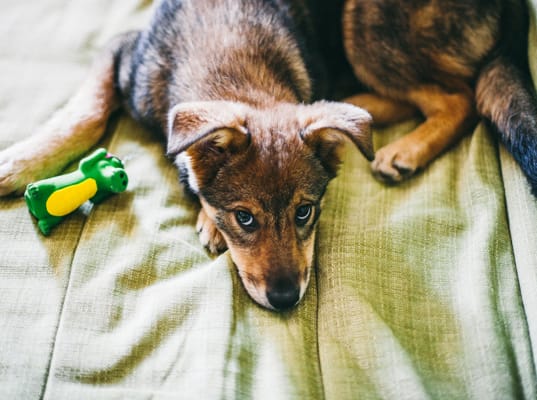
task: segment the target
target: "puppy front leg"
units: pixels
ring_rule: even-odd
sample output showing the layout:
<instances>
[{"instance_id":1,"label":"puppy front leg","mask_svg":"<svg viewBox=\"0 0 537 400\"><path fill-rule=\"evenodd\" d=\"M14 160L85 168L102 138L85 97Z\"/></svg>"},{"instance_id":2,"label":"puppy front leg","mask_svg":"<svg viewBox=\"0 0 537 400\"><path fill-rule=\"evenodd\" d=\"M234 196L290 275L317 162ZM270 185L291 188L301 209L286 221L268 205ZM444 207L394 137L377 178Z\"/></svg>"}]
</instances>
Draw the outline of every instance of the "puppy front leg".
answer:
<instances>
[{"instance_id":1,"label":"puppy front leg","mask_svg":"<svg viewBox=\"0 0 537 400\"><path fill-rule=\"evenodd\" d=\"M440 87L431 85L418 88L408 93L408 99L420 109L426 120L413 131L399 139L383 147L377 151L372 166L373 173L377 179L390 183L399 182L413 175L420 169L424 167L456 141L476 123L477 117L473 102L473 95L470 90L452 93L443 91Z\"/></svg>"},{"instance_id":2,"label":"puppy front leg","mask_svg":"<svg viewBox=\"0 0 537 400\"><path fill-rule=\"evenodd\" d=\"M387 98L373 93L363 93L349 97L343 100L343 102L349 103L364 109L370 113L373 119L373 125L382 126L403 121L419 115L418 109L414 106L405 102Z\"/></svg>"},{"instance_id":3,"label":"puppy front leg","mask_svg":"<svg viewBox=\"0 0 537 400\"><path fill-rule=\"evenodd\" d=\"M104 132L110 114L119 106L119 102L114 85L115 61L117 53L123 45L132 35L122 35L112 41L96 59L85 81L75 95L43 125L39 129L36 134L0 152L0 196L12 193L21 194L28 183L57 174L70 162L81 156L97 143Z\"/></svg>"},{"instance_id":4,"label":"puppy front leg","mask_svg":"<svg viewBox=\"0 0 537 400\"><path fill-rule=\"evenodd\" d=\"M221 253L227 249L227 245L223 236L218 229L213 219L214 217L214 211L206 202L202 201L202 207L199 212L196 227L200 241L207 250L213 254Z\"/></svg>"}]
</instances>

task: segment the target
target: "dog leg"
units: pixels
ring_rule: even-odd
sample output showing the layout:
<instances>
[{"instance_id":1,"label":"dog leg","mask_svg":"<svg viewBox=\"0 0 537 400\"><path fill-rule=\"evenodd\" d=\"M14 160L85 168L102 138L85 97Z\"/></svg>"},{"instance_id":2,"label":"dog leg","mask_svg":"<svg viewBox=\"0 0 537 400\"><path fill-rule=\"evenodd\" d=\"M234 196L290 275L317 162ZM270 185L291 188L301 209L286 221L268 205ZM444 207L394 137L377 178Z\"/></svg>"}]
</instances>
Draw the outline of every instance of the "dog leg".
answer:
<instances>
[{"instance_id":1,"label":"dog leg","mask_svg":"<svg viewBox=\"0 0 537 400\"><path fill-rule=\"evenodd\" d=\"M343 100L344 102L349 103L362 108L369 112L373 118L374 125L381 126L403 121L419 115L417 108L408 103L387 98L371 93L364 93L349 97Z\"/></svg>"},{"instance_id":2,"label":"dog leg","mask_svg":"<svg viewBox=\"0 0 537 400\"><path fill-rule=\"evenodd\" d=\"M43 125L36 134L0 152L0 196L12 193L21 194L28 183L57 174L70 162L80 157L99 141L105 130L109 116L119 105L119 100L115 88L114 79L116 56L126 40L132 38L132 32L116 38L105 48L92 65L89 75L74 96Z\"/></svg>"},{"instance_id":3,"label":"dog leg","mask_svg":"<svg viewBox=\"0 0 537 400\"><path fill-rule=\"evenodd\" d=\"M202 200L202 207L198 215L196 227L200 241L204 247L212 253L215 254L221 253L227 249L227 245L224 238L217 228L212 218L208 214L203 206L204 202ZM213 210L209 210L210 214Z\"/></svg>"},{"instance_id":4,"label":"dog leg","mask_svg":"<svg viewBox=\"0 0 537 400\"><path fill-rule=\"evenodd\" d=\"M372 163L372 171L376 178L387 183L399 182L413 175L420 169L424 167L448 147L456 141L475 124L477 118L473 102L473 95L471 90L449 93L437 86L431 85L412 90L408 94L408 100L419 108L426 120L412 132L378 150Z\"/></svg>"}]
</instances>

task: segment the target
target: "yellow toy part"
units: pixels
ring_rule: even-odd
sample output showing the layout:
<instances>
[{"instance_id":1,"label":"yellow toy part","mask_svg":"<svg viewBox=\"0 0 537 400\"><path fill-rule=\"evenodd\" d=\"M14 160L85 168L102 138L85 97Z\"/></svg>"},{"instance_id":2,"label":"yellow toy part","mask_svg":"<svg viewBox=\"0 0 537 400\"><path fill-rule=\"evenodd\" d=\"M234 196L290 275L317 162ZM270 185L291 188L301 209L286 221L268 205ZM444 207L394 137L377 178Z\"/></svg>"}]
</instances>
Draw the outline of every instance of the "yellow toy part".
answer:
<instances>
[{"instance_id":1,"label":"yellow toy part","mask_svg":"<svg viewBox=\"0 0 537 400\"><path fill-rule=\"evenodd\" d=\"M64 216L72 212L82 205L87 199L92 197L96 194L98 189L96 181L92 178L89 178L79 183L66 187L53 192L46 202L46 209L50 215L59 217Z\"/></svg>"}]
</instances>

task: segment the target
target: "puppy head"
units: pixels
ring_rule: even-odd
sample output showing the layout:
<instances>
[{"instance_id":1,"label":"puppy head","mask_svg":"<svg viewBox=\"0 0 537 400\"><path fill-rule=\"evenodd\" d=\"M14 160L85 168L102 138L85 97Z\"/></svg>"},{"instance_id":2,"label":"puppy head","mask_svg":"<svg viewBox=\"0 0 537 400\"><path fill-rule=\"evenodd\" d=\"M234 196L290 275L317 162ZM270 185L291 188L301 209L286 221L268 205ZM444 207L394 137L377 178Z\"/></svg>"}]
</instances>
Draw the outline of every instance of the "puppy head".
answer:
<instances>
[{"instance_id":1,"label":"puppy head","mask_svg":"<svg viewBox=\"0 0 537 400\"><path fill-rule=\"evenodd\" d=\"M308 285L313 256L315 227L320 214L321 200L329 181L335 176L340 162L339 151L346 138L353 142L369 160L373 159L373 153L369 126L372 118L362 109L343 103L320 102L309 105L279 104L269 109L255 109L241 103L222 101L181 103L170 112L168 153L175 158L181 170L188 173L187 181L190 189L199 196L204 210L223 236L247 292L260 305L273 309L284 309L294 306L302 297Z\"/></svg>"}]
</instances>

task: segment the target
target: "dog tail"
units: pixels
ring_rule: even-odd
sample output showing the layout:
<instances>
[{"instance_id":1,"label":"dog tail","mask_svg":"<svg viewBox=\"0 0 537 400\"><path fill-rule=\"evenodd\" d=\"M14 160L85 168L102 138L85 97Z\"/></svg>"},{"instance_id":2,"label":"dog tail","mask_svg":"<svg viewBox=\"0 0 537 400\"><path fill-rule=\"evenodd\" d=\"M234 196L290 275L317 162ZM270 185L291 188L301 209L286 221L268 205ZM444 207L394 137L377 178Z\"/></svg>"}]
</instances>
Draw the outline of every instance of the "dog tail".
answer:
<instances>
[{"instance_id":1,"label":"dog tail","mask_svg":"<svg viewBox=\"0 0 537 400\"><path fill-rule=\"evenodd\" d=\"M519 0L511 0L504 11L507 15L502 20L503 39L493 57L481 70L478 77L476 87L476 104L479 113L490 121L494 130L497 131L500 139L518 163L529 181L533 195L537 196L537 96L531 80L527 60L527 24L528 18ZM516 30L512 27L522 28Z\"/></svg>"}]
</instances>

